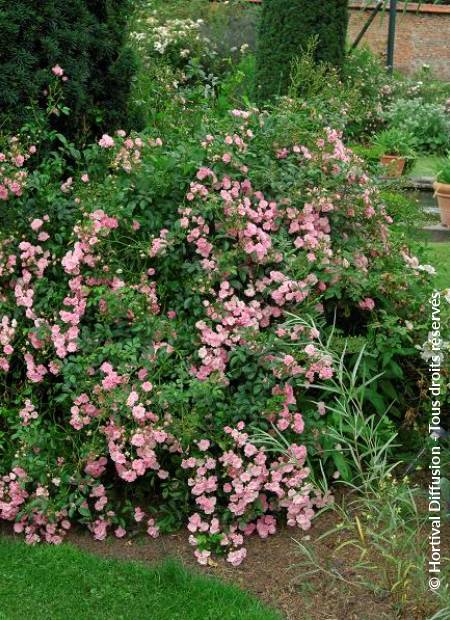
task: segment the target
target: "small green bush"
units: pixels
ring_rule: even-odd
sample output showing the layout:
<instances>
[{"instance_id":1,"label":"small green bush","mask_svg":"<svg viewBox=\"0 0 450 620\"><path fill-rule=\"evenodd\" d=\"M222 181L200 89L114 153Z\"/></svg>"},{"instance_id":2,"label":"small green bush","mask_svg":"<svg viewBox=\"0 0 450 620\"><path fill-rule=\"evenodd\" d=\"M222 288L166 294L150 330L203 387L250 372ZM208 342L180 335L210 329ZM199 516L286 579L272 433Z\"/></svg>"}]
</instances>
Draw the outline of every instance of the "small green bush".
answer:
<instances>
[{"instance_id":1,"label":"small green bush","mask_svg":"<svg viewBox=\"0 0 450 620\"><path fill-rule=\"evenodd\" d=\"M445 153L450 147L450 117L446 111L444 105L440 105L431 103L426 103L420 98L410 100L404 99L398 99L389 106L384 114L384 118L389 127L398 127L404 131L408 132L414 136L417 148L420 152L433 153Z\"/></svg>"},{"instance_id":2,"label":"small green bush","mask_svg":"<svg viewBox=\"0 0 450 620\"><path fill-rule=\"evenodd\" d=\"M392 127L379 133L375 139L375 144L383 155L395 155L405 157L412 157L414 154L414 150L415 142L414 135L400 128Z\"/></svg>"},{"instance_id":3,"label":"small green bush","mask_svg":"<svg viewBox=\"0 0 450 620\"><path fill-rule=\"evenodd\" d=\"M403 193L390 191L383 191L381 194L381 198L385 205L387 213L391 216L395 224L405 224L411 226L416 226L425 220L425 214L423 208L418 200Z\"/></svg>"},{"instance_id":4,"label":"small green bush","mask_svg":"<svg viewBox=\"0 0 450 620\"><path fill-rule=\"evenodd\" d=\"M369 146L357 144L355 145L351 145L353 152L364 160L371 169L375 167L376 169L379 165L381 156L383 155L382 149L376 144L368 145Z\"/></svg>"},{"instance_id":5,"label":"small green bush","mask_svg":"<svg viewBox=\"0 0 450 620\"><path fill-rule=\"evenodd\" d=\"M363 47L352 51L352 53L347 55L343 69L342 79L348 92L345 102L348 111L346 133L349 138L360 140L366 137L370 137L375 132L379 130L383 123L382 113L383 109L390 101L395 94L396 88L396 81L387 74L381 59L368 49Z\"/></svg>"},{"instance_id":6,"label":"small green bush","mask_svg":"<svg viewBox=\"0 0 450 620\"><path fill-rule=\"evenodd\" d=\"M450 153L448 157L448 158L441 170L438 172L437 176L437 180L442 183L446 184L450 184Z\"/></svg>"}]
</instances>

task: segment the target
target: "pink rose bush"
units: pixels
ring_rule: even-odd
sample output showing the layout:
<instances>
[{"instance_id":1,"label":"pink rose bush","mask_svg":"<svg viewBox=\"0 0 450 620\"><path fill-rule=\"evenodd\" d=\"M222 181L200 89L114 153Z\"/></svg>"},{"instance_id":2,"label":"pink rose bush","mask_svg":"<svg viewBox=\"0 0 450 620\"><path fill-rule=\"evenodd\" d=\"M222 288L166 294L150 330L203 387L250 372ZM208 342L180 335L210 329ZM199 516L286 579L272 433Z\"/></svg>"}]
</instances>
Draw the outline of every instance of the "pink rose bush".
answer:
<instances>
[{"instance_id":1,"label":"pink rose bush","mask_svg":"<svg viewBox=\"0 0 450 620\"><path fill-rule=\"evenodd\" d=\"M331 127L293 143L283 143L270 119L254 111L234 110L222 131L213 128L193 144L195 169L189 159L186 178L164 188L164 176L179 168L179 154L159 138L121 133L103 135L79 166L54 183L58 208L37 199L33 191L16 194L26 214L19 235L16 223L0 233L0 374L2 378L0 493L0 519L11 522L28 542L61 542L74 523L86 526L97 541L141 530L153 538L184 523L199 563L207 564L212 554L223 554L234 567L246 557L245 538L253 534L267 539L282 524L309 530L315 510L332 500L315 489L307 459L323 455L322 433L327 419L325 403L311 404L314 385L334 377L333 359L320 345L321 332L314 326L290 320L294 314L312 318L325 330L336 312L342 330L347 322L364 330L375 313L395 304L400 318L408 305L409 283L400 270L387 277L388 265L404 260L392 250L388 218L376 189L360 163ZM281 434L286 449L275 453L254 439L258 430ZM8 164L19 151L10 150Z\"/></svg>"},{"instance_id":2,"label":"pink rose bush","mask_svg":"<svg viewBox=\"0 0 450 620\"><path fill-rule=\"evenodd\" d=\"M24 166L26 162L36 151L36 145L31 145L27 148L22 144L17 136L13 136L5 146L4 152L0 151L0 202L6 202L21 196L26 186L28 174L27 170Z\"/></svg>"}]
</instances>

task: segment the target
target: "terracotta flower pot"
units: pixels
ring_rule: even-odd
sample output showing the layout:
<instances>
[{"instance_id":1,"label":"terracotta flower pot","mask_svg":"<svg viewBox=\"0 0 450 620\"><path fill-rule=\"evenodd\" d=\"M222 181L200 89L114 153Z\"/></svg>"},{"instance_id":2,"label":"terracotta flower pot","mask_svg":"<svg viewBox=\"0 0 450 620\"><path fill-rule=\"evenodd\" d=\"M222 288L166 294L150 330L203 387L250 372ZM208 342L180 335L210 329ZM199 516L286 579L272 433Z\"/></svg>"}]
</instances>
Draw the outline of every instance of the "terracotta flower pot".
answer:
<instances>
[{"instance_id":1,"label":"terracotta flower pot","mask_svg":"<svg viewBox=\"0 0 450 620\"><path fill-rule=\"evenodd\" d=\"M385 176L392 178L397 178L402 176L406 163L406 159L403 157L395 155L383 155L380 160L382 165L386 168Z\"/></svg>"},{"instance_id":2,"label":"terracotta flower pot","mask_svg":"<svg viewBox=\"0 0 450 620\"><path fill-rule=\"evenodd\" d=\"M435 182L433 186L437 200L440 211L441 222L443 226L450 227L450 184Z\"/></svg>"}]
</instances>

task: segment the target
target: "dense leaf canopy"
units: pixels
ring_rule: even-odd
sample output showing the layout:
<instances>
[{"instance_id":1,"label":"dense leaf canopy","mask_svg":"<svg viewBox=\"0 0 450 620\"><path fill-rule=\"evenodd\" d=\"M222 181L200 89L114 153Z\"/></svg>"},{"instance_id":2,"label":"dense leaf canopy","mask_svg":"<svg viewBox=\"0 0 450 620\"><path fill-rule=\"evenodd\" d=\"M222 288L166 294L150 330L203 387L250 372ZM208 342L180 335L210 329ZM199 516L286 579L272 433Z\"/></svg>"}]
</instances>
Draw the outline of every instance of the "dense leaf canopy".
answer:
<instances>
[{"instance_id":1,"label":"dense leaf canopy","mask_svg":"<svg viewBox=\"0 0 450 620\"><path fill-rule=\"evenodd\" d=\"M130 51L124 47L126 28L126 18L130 8L130 0L23 0L14 1L0 0L0 105L2 125L15 128L27 118L26 107L35 101L43 104L52 66L59 65L63 68L68 79L65 85L66 100L70 102L71 112L70 121L71 127L90 129L112 125L116 127L126 122L128 93L134 69L134 60Z\"/></svg>"}]
</instances>

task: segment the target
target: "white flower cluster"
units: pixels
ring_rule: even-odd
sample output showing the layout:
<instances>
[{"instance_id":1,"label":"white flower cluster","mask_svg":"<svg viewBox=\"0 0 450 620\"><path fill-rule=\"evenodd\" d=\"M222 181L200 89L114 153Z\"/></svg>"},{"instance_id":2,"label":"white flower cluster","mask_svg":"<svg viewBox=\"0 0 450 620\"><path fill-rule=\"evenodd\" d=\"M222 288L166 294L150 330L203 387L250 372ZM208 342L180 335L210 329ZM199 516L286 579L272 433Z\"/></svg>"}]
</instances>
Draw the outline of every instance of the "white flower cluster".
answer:
<instances>
[{"instance_id":1,"label":"white flower cluster","mask_svg":"<svg viewBox=\"0 0 450 620\"><path fill-rule=\"evenodd\" d=\"M190 53L189 44L193 42L199 42L207 40L200 33L201 26L205 22L201 19L196 20L186 19L172 19L161 23L154 17L150 17L143 20L139 20L139 24L142 29L142 32L131 32L131 38L138 42L143 42L152 46L154 50L163 55L171 46L182 47L180 54L182 58L188 57Z\"/></svg>"},{"instance_id":2,"label":"white flower cluster","mask_svg":"<svg viewBox=\"0 0 450 620\"><path fill-rule=\"evenodd\" d=\"M429 332L427 339L422 346L416 344L415 348L421 351L420 356L424 361L428 362L434 358L439 358L441 366L443 366L450 353L450 342L443 339L441 341L439 350L437 351L435 347L435 336L433 332Z\"/></svg>"}]
</instances>

